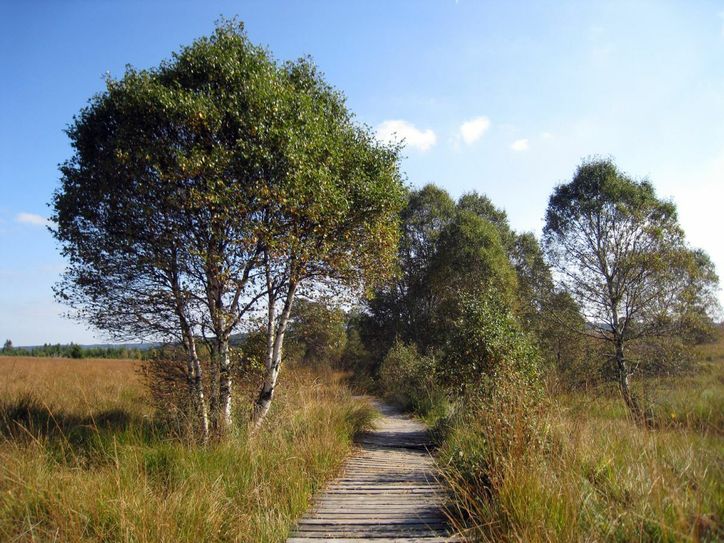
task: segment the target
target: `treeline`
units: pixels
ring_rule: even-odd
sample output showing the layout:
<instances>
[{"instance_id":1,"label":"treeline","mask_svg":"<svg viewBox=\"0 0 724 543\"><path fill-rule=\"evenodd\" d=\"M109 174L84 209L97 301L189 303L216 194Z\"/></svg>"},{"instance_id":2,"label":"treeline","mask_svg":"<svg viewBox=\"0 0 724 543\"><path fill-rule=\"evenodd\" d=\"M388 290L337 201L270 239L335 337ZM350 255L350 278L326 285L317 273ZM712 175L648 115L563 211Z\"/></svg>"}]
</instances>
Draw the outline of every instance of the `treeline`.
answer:
<instances>
[{"instance_id":1,"label":"treeline","mask_svg":"<svg viewBox=\"0 0 724 543\"><path fill-rule=\"evenodd\" d=\"M668 271L680 265L678 282L661 274L665 267L654 261L647 273L658 280L669 298L679 298L678 303L657 301L655 308L627 300L630 313L623 342L615 339L614 325L590 302L581 301L578 290L564 281L564 270L556 270L552 257L557 248L542 246L532 233L513 231L505 213L483 194L469 193L454 201L444 189L429 185L410 192L400 219L401 236L397 276L351 312L342 310L329 300L301 300L290 316L286 360L308 364L337 365L353 371L356 379L414 409L439 408L439 400L451 401L479 388L492 374L501 375L496 365L508 359L540 384L558 390L587 389L636 377L680 375L693 369L693 346L716 339L714 290L717 280L707 256L682 244L683 256L674 254L674 248L660 249ZM251 334L240 347L251 358L265 346ZM578 169L585 174L590 168L618 169L609 161L593 161ZM625 368L616 365L616 340L625 346ZM645 258L654 259L654 254L627 255L646 271ZM648 284L646 293L651 299L660 293ZM601 284L601 305L610 291ZM608 267L625 265L611 258ZM575 264L567 263L571 274ZM622 325L623 313L616 321Z\"/></svg>"},{"instance_id":2,"label":"treeline","mask_svg":"<svg viewBox=\"0 0 724 543\"><path fill-rule=\"evenodd\" d=\"M459 397L499 373L497 366L507 360L541 380L565 388L584 388L612 381L618 384L626 402L636 417L645 416L629 384L634 376L679 374L691 368L693 345L715 339L717 275L706 253L688 246L672 203L658 199L648 181L637 181L623 174L611 160L592 160L581 164L571 182L557 188L550 201L542 244L532 233L513 231L504 212L483 195L469 192L455 201L441 188L431 185L411 192L401 216L401 238L398 255L399 274L385 287L378 290L349 324L357 355L346 358L349 366L419 408L436 388L447 398Z\"/></svg>"},{"instance_id":3,"label":"treeline","mask_svg":"<svg viewBox=\"0 0 724 543\"><path fill-rule=\"evenodd\" d=\"M7 340L4 346L0 351L0 355L5 356L28 357L48 357L59 358L88 359L92 358L99 359L145 359L152 355L151 350L147 350L128 347L87 347L72 343L66 344L45 344L41 346L25 347L13 347L11 341Z\"/></svg>"},{"instance_id":4,"label":"treeline","mask_svg":"<svg viewBox=\"0 0 724 543\"><path fill-rule=\"evenodd\" d=\"M383 388L417 409L432 405L433 396L453 397L490 384L485 382L491 374L502 371L497 364L510 362L517 368L506 368L514 373L521 371L529 381L538 370L539 363L569 365L580 358L580 342L574 331L584 326L575 304L568 294L555 290L550 272L537 241L531 233L517 233L511 229L504 211L496 207L486 196L475 193L464 194L456 203L443 189L429 185L411 193L401 217L402 236L399 251L400 272L395 281L377 292L357 319L360 339L366 354L360 361L368 374L376 377ZM554 304L568 328L546 317Z\"/></svg>"},{"instance_id":5,"label":"treeline","mask_svg":"<svg viewBox=\"0 0 724 543\"><path fill-rule=\"evenodd\" d=\"M687 245L672 203L657 198L650 182L634 180L620 171L610 159L582 162L570 182L556 188L549 202L543 239L511 229L505 213L483 195L469 192L456 201L434 184L410 192L402 215L397 277L373 296L349 322L343 363L369 388L415 411L431 423L440 445L439 462L455 496L459 525L470 530L471 540L589 540L615 529L618 539L630 540L650 531L652 540L664 540L678 532L696 533L697 526L687 519L695 506L677 495L675 508L689 513L672 515L651 494L664 464L656 448L639 441L652 430L671 427L671 409L660 409L644 391L642 377L679 376L693 368L693 346L717 338L715 323L718 279L708 255ZM558 391L593 400L597 395L610 393L617 388L632 424L627 426L628 446L647 458L643 491L634 490L635 481L627 474L637 455L601 456L611 474L607 480L571 437L584 419L566 419ZM636 514L622 514L615 499L623 492L635 499ZM621 427L600 425L598 432L621 432ZM651 524L641 520L641 510L655 519ZM601 528L590 519L606 519ZM681 483L675 476L667 484Z\"/></svg>"},{"instance_id":6,"label":"treeline","mask_svg":"<svg viewBox=\"0 0 724 543\"><path fill-rule=\"evenodd\" d=\"M657 197L650 183L629 178L610 159L584 161L569 182L556 188L550 199L543 238L512 230L505 213L482 194L468 193L456 200L434 184L410 191L401 215L397 275L351 313L319 300L297 305L290 321L287 361L308 364L337 364L353 373L356 385L402 405L427 419L439 444L439 463L454 495L459 524L473 541L586 540L678 540L683 533L707 542L716 531L691 520L718 511L707 474L718 462L704 449L693 459L685 452L719 428L717 389L685 394L691 385L708 387L705 373L695 373L695 346L718 338L716 290L719 281L708 255L688 245L672 204ZM659 382L678 384L659 396L650 395ZM671 428L703 429L701 434L673 434ZM673 407L677 402L691 406L683 410ZM692 480L702 489L691 493ZM241 348L251 354L251 343Z\"/></svg>"}]
</instances>

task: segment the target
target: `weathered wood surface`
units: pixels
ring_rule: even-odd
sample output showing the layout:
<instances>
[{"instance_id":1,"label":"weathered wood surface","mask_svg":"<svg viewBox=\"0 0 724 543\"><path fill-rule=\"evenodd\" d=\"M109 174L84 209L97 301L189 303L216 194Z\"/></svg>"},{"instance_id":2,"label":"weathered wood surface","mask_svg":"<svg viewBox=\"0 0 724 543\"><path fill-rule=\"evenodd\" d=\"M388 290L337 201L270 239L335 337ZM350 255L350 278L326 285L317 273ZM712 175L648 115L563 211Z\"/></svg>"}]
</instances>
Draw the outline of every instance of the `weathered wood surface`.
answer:
<instances>
[{"instance_id":1,"label":"weathered wood surface","mask_svg":"<svg viewBox=\"0 0 724 543\"><path fill-rule=\"evenodd\" d=\"M435 478L434 464L428 452L429 436L425 426L389 406L376 401L376 406L382 414L374 429L362 436L355 454L347 462L342 473L317 499L313 508L298 524L288 539L288 543L317 543L321 541L358 543L406 542L437 543L463 541L454 535L442 509L447 497L444 488Z\"/></svg>"}]
</instances>

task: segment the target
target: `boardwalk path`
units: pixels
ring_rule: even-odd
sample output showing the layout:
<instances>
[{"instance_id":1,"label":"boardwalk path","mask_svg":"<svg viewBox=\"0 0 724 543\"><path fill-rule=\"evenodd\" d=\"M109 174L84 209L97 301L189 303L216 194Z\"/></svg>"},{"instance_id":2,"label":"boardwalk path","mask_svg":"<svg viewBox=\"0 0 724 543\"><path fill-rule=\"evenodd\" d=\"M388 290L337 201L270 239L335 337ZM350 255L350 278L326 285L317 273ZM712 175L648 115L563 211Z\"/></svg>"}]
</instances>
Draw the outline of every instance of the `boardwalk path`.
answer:
<instances>
[{"instance_id":1,"label":"boardwalk path","mask_svg":"<svg viewBox=\"0 0 724 543\"><path fill-rule=\"evenodd\" d=\"M424 426L389 406L376 403L382 415L374 429L360 439L357 453L348 460L340 477L329 485L318 498L312 510L300 521L287 543L317 543L321 541L370 543L395 542L407 542L434 543L461 540L451 537L452 532L441 508L446 496L442 485L435 480L433 462L427 451L429 436Z\"/></svg>"}]
</instances>

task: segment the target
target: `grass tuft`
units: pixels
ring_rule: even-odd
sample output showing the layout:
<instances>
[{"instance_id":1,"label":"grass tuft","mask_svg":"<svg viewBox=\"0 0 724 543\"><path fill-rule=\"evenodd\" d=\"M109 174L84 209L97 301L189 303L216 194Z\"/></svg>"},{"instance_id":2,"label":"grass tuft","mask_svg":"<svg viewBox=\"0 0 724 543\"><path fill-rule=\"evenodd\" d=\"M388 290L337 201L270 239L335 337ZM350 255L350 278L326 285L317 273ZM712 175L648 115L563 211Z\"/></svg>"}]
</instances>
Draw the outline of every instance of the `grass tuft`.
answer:
<instances>
[{"instance_id":1,"label":"grass tuft","mask_svg":"<svg viewBox=\"0 0 724 543\"><path fill-rule=\"evenodd\" d=\"M334 372L316 373L299 368L286 370L272 411L260 432L250 437L243 428L223 442L204 448L172 438L173 434L154 420L133 361L78 361L25 358L21 361L0 360L0 373L7 385L0 411L0 541L121 541L282 542L296 519L308 508L312 494L337 472L350 447L352 436L370 424L374 412L366 402L355 400Z\"/></svg>"},{"instance_id":2,"label":"grass tuft","mask_svg":"<svg viewBox=\"0 0 724 543\"><path fill-rule=\"evenodd\" d=\"M705 542L724 541L724 432L722 428L723 367L684 378L642 382L656 419L656 428L646 428L631 421L620 398L608 390L583 392L553 397L533 419L528 411L507 407L504 413L484 409L451 424L446 433L439 462L457 500L452 515L458 527L480 541L576 542L591 541L642 542L694 541ZM527 438L533 423L536 439Z\"/></svg>"}]
</instances>

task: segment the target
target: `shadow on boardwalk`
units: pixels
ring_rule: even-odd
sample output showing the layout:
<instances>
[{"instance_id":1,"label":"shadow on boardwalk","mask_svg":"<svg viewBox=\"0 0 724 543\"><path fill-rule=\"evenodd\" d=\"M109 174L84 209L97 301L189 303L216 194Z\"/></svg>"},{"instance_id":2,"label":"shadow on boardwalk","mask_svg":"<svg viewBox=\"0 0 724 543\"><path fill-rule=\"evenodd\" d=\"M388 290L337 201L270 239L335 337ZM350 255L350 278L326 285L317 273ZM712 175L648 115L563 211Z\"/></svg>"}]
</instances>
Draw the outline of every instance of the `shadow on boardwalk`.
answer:
<instances>
[{"instance_id":1,"label":"shadow on boardwalk","mask_svg":"<svg viewBox=\"0 0 724 543\"><path fill-rule=\"evenodd\" d=\"M355 454L348 460L340 477L334 481L318 496L312 509L298 524L287 543L316 543L320 541L343 542L413 542L438 543L463 540L453 535L442 508L448 496L443 486L436 480L434 463L428 452L431 440L425 426L388 405L374 400L375 405L382 415L377 421L375 428L361 437Z\"/></svg>"}]
</instances>

